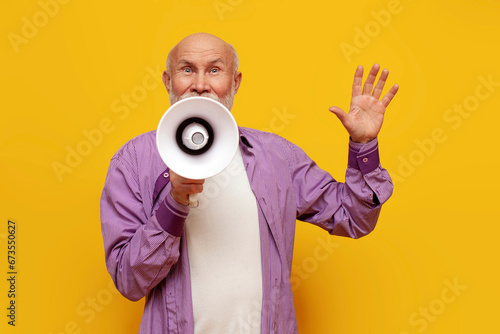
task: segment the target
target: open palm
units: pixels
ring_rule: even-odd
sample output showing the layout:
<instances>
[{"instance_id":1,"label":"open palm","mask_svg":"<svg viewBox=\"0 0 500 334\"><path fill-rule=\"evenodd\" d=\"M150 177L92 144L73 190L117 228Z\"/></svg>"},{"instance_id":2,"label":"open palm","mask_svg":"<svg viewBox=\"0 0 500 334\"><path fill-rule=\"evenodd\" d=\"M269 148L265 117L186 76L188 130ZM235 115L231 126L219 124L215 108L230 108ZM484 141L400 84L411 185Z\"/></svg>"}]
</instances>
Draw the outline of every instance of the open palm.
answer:
<instances>
[{"instance_id":1,"label":"open palm","mask_svg":"<svg viewBox=\"0 0 500 334\"><path fill-rule=\"evenodd\" d=\"M388 93L380 100L379 100L389 73L387 69L383 70L377 83L374 88L375 79L380 69L379 65L375 64L370 71L363 87L362 88L363 66L358 66L355 73L353 85L351 103L349 112L345 113L341 108L333 106L328 109L337 116L348 132L353 141L362 143L366 143L377 137L382 125L386 109L398 90L398 85L392 86Z\"/></svg>"}]
</instances>

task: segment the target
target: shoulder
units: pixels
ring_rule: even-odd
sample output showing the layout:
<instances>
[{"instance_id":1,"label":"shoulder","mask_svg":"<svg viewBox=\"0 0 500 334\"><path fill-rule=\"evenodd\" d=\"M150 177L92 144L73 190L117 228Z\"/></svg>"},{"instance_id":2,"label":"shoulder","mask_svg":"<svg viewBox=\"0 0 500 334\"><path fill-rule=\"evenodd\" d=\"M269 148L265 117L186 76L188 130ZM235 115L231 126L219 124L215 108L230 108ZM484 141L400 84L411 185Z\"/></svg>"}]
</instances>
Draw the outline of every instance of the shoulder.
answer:
<instances>
[{"instance_id":1,"label":"shoulder","mask_svg":"<svg viewBox=\"0 0 500 334\"><path fill-rule=\"evenodd\" d=\"M157 171L162 168L165 169L165 166L158 153L156 145L156 129L142 134L135 137L126 142L112 157L110 163L110 169L125 169L130 173L135 174L139 180L141 174L160 173Z\"/></svg>"},{"instance_id":2,"label":"shoulder","mask_svg":"<svg viewBox=\"0 0 500 334\"><path fill-rule=\"evenodd\" d=\"M142 188L147 189L155 186L148 184L155 181L160 172L164 171L166 167L159 155L156 145L156 130L144 133L133 138L126 142L113 156L110 163L108 174L119 174L132 179Z\"/></svg>"},{"instance_id":3,"label":"shoulder","mask_svg":"<svg viewBox=\"0 0 500 334\"><path fill-rule=\"evenodd\" d=\"M309 161L310 159L301 148L290 141L276 134L248 128L240 128L240 134L243 144L246 140L254 153L262 158L262 161L279 164L284 163L291 168L300 162Z\"/></svg>"},{"instance_id":4,"label":"shoulder","mask_svg":"<svg viewBox=\"0 0 500 334\"><path fill-rule=\"evenodd\" d=\"M149 155L153 152L156 152L156 129L142 134L135 137L126 142L125 144L120 147L117 152L113 155L112 160L124 160L129 161L132 159L134 160L143 155Z\"/></svg>"},{"instance_id":5,"label":"shoulder","mask_svg":"<svg viewBox=\"0 0 500 334\"><path fill-rule=\"evenodd\" d=\"M250 128L240 127L240 135L245 138L252 147L263 148L268 148L278 146L280 147L283 146L290 148L297 146L286 139L276 134Z\"/></svg>"}]
</instances>

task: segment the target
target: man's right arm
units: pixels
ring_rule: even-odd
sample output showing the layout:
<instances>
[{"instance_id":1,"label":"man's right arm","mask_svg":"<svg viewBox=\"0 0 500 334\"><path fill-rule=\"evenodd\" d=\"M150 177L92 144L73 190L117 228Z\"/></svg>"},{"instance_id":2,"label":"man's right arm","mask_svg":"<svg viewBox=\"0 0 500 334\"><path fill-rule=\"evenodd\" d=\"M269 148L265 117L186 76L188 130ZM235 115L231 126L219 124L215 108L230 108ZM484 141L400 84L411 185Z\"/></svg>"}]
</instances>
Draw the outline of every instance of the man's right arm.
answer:
<instances>
[{"instance_id":1,"label":"man's right arm","mask_svg":"<svg viewBox=\"0 0 500 334\"><path fill-rule=\"evenodd\" d=\"M126 161L115 156L112 160L107 176L101 199L101 224L104 243L107 269L120 293L131 300L139 300L167 276L172 266L177 262L179 255L180 238L182 234L186 217L189 209L175 201L170 194L170 184L167 185L167 196L153 216L148 217L143 206L138 177L134 173L134 168Z\"/></svg>"}]
</instances>

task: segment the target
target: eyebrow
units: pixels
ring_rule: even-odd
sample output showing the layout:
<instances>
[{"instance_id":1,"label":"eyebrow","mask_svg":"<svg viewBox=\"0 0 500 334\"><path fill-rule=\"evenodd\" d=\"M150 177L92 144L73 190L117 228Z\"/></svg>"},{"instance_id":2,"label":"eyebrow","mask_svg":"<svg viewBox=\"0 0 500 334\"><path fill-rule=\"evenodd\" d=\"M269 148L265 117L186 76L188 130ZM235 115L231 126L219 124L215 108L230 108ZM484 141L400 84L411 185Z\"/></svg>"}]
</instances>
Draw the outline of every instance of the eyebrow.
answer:
<instances>
[{"instance_id":1,"label":"eyebrow","mask_svg":"<svg viewBox=\"0 0 500 334\"><path fill-rule=\"evenodd\" d=\"M212 64L217 63L217 62L221 62L221 63L225 64L225 63L224 59L220 58L218 58L209 62Z\"/></svg>"},{"instance_id":2,"label":"eyebrow","mask_svg":"<svg viewBox=\"0 0 500 334\"><path fill-rule=\"evenodd\" d=\"M210 64L214 64L219 62L223 64L225 64L225 62L223 58L219 58L209 61ZM180 59L178 62L178 64L187 64L191 65L192 63L191 61L183 59Z\"/></svg>"}]
</instances>

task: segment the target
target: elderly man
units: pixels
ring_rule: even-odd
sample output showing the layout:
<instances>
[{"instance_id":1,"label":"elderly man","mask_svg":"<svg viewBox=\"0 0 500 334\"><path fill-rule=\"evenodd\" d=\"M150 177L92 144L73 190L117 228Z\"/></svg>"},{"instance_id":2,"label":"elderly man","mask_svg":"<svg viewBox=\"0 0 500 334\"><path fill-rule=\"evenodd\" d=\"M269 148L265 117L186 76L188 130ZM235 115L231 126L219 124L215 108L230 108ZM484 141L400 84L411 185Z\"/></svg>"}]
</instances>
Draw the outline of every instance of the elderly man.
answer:
<instances>
[{"instance_id":1,"label":"elderly man","mask_svg":"<svg viewBox=\"0 0 500 334\"><path fill-rule=\"evenodd\" d=\"M363 67L358 67L355 73L350 111L346 113L337 107L329 108L340 120L350 135L348 165L344 183L337 182L326 172L322 170L298 147L276 135L246 128L239 128L240 139L238 151L227 171L206 180L184 179L167 168L160 158L156 148L154 131L143 134L126 143L112 158L101 199L101 218L107 268L118 290L128 299L137 300L147 296L139 333L297 333L297 326L290 279L296 219L312 223L335 235L358 238L367 234L375 227L381 206L392 194L392 184L388 173L380 167L377 137L381 127L385 110L399 88L395 85L379 100L389 71L383 70L375 85L380 66L374 65L362 87ZM169 53L163 79L172 103L190 96L206 96L222 102L230 111L243 75L238 70L238 57L232 46L212 35L201 33L185 37ZM200 208L189 208L189 194L200 193ZM218 184L219 188L204 199L203 187L207 190Z\"/></svg>"}]
</instances>

